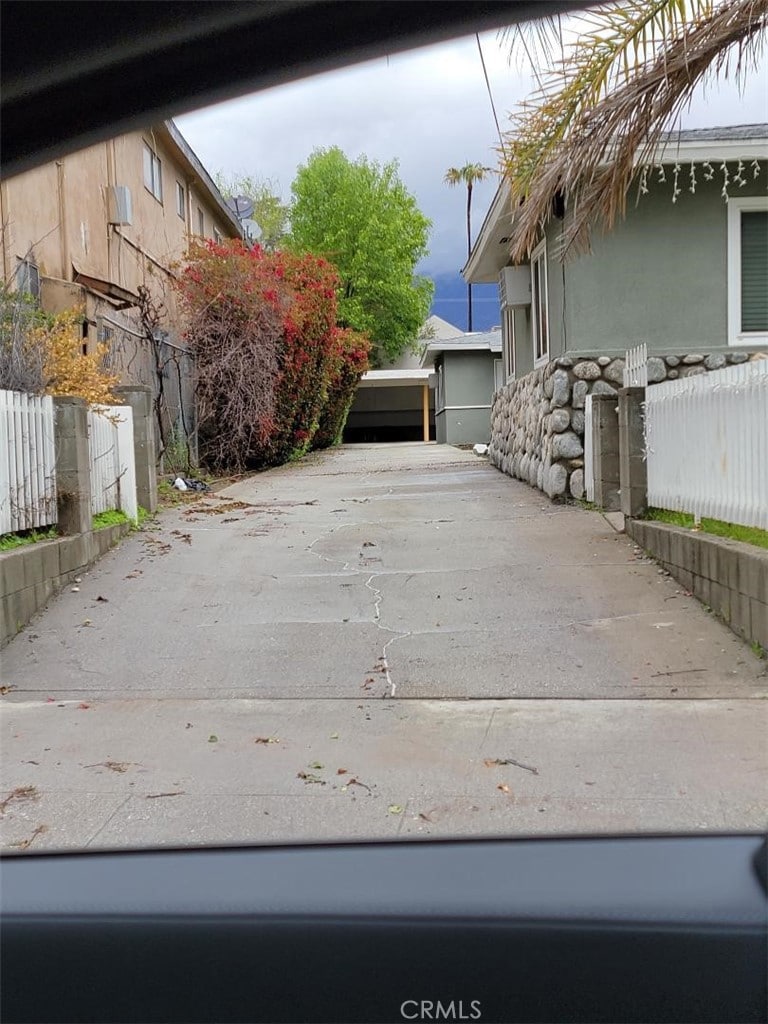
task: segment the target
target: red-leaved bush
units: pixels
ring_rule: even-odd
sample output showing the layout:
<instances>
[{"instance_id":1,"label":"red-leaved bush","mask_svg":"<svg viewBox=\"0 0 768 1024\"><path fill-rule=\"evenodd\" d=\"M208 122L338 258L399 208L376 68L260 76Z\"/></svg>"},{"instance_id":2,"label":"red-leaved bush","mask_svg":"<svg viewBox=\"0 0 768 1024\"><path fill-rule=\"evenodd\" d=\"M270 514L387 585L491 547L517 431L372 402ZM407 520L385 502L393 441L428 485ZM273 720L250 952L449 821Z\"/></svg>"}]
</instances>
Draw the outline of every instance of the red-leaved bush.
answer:
<instances>
[{"instance_id":1,"label":"red-leaved bush","mask_svg":"<svg viewBox=\"0 0 768 1024\"><path fill-rule=\"evenodd\" d=\"M367 336L351 329L338 329L336 335L336 361L328 383L327 398L321 414L319 425L313 441L313 448L317 449L330 447L340 441L343 430L357 387L362 376L369 368L370 341Z\"/></svg>"},{"instance_id":2,"label":"red-leaved bush","mask_svg":"<svg viewBox=\"0 0 768 1024\"><path fill-rule=\"evenodd\" d=\"M196 357L199 428L201 459L214 468L239 470L278 464L307 452L313 445L329 399L346 413L363 366L367 367L368 339L356 334L354 344L336 325L336 297L338 281L335 269L320 257L250 249L239 240L192 244L177 283L186 324L185 337ZM344 401L338 395L346 387Z\"/></svg>"}]
</instances>

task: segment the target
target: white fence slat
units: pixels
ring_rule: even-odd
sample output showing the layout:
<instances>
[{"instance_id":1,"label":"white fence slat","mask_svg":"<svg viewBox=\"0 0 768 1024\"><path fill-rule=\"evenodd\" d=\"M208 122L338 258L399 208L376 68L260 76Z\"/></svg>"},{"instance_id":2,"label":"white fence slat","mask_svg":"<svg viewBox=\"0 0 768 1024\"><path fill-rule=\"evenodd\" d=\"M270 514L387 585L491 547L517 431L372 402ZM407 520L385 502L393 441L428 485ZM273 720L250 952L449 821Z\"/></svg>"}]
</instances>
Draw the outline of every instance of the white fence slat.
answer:
<instances>
[{"instance_id":1,"label":"white fence slat","mask_svg":"<svg viewBox=\"0 0 768 1024\"><path fill-rule=\"evenodd\" d=\"M649 505L768 530L768 360L758 360L707 373L652 385L647 388L645 410Z\"/></svg>"},{"instance_id":2,"label":"white fence slat","mask_svg":"<svg viewBox=\"0 0 768 1024\"><path fill-rule=\"evenodd\" d=\"M57 520L56 460L55 449L54 416L54 406L52 396L44 396L41 402L42 443L42 463L44 483L44 499L46 511L45 524L54 524Z\"/></svg>"},{"instance_id":3,"label":"white fence slat","mask_svg":"<svg viewBox=\"0 0 768 1024\"><path fill-rule=\"evenodd\" d=\"M647 387L648 382L647 363L648 357L647 344L643 343L626 351L625 358L625 365L623 373L623 382L625 387L637 386Z\"/></svg>"},{"instance_id":4,"label":"white fence slat","mask_svg":"<svg viewBox=\"0 0 768 1024\"><path fill-rule=\"evenodd\" d=\"M129 406L92 406L88 412L88 424L91 471L91 504L93 514L120 509L133 519L138 516L132 410Z\"/></svg>"},{"instance_id":5,"label":"white fence slat","mask_svg":"<svg viewBox=\"0 0 768 1024\"><path fill-rule=\"evenodd\" d=\"M593 437L592 432L593 415L592 406L592 395L587 395L585 400L584 437L584 474L586 499L590 502L594 502L595 494L594 465Z\"/></svg>"},{"instance_id":6,"label":"white fence slat","mask_svg":"<svg viewBox=\"0 0 768 1024\"><path fill-rule=\"evenodd\" d=\"M55 477L54 421L53 401L50 396L38 397L16 392L0 390L0 535L51 525L57 521Z\"/></svg>"},{"instance_id":7,"label":"white fence slat","mask_svg":"<svg viewBox=\"0 0 768 1024\"><path fill-rule=\"evenodd\" d=\"M9 392L0 389L0 536L11 531L11 487L10 462L13 457L13 429L9 414Z\"/></svg>"}]
</instances>

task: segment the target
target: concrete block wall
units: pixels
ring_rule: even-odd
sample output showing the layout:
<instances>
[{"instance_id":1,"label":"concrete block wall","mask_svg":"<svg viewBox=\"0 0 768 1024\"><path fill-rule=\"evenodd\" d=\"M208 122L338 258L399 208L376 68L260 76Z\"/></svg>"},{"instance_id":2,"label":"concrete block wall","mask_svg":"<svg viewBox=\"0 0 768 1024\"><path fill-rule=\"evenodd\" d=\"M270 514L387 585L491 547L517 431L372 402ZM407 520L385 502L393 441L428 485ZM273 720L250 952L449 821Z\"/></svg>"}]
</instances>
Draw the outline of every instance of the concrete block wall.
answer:
<instances>
[{"instance_id":1,"label":"concrete block wall","mask_svg":"<svg viewBox=\"0 0 768 1024\"><path fill-rule=\"evenodd\" d=\"M768 652L768 550L754 546L666 524L627 518L625 522L626 532L667 570L683 586L726 622L737 635L750 642L756 642Z\"/></svg>"},{"instance_id":2,"label":"concrete block wall","mask_svg":"<svg viewBox=\"0 0 768 1024\"><path fill-rule=\"evenodd\" d=\"M0 647L11 639L43 609L54 594L70 583L117 543L131 528L127 522L101 529L26 545L0 554Z\"/></svg>"}]
</instances>

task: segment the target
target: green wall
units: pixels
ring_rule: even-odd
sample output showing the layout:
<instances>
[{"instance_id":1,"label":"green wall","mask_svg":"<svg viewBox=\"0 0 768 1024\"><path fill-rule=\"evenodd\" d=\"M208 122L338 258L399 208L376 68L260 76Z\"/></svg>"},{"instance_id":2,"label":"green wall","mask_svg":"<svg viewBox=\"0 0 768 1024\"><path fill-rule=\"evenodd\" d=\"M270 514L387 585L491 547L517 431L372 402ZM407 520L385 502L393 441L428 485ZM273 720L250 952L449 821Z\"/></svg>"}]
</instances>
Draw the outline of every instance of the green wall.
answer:
<instances>
[{"instance_id":1,"label":"green wall","mask_svg":"<svg viewBox=\"0 0 768 1024\"><path fill-rule=\"evenodd\" d=\"M445 409L435 411L436 435L438 443L461 444L488 442L490 434L490 409L494 387L493 363L501 354L487 351L445 352L442 356L445 386ZM450 408L453 406L481 406L484 408Z\"/></svg>"},{"instance_id":2,"label":"green wall","mask_svg":"<svg viewBox=\"0 0 768 1024\"><path fill-rule=\"evenodd\" d=\"M550 259L550 318L553 338L565 326L565 349L570 352L604 350L622 353L626 348L646 341L650 351L709 352L727 347L727 206L721 195L722 173L716 163L714 180L705 183L701 165L696 166L696 193L689 193L689 165L680 167L678 202L672 204L672 168L665 167L666 183L657 183L658 171L653 172L650 191L636 202L636 185L628 198L627 217L609 233L593 232L591 254L563 263ZM766 194L766 166L763 160L759 177L753 181L749 165L745 163L746 186L729 186L730 195L739 198ZM565 273L565 288L552 289L552 279L561 281ZM735 166L729 165L729 174L735 173Z\"/></svg>"},{"instance_id":3,"label":"green wall","mask_svg":"<svg viewBox=\"0 0 768 1024\"><path fill-rule=\"evenodd\" d=\"M552 220L547 228L550 359L566 353L602 353L622 356L628 347L645 342L651 352L677 353L727 351L727 206L721 194L723 177L718 163L713 161L714 179L706 183L702 164L696 164L696 193L689 192L689 165L680 165L678 202L672 203L673 167L665 167L666 183L658 183L658 169L650 175L649 192L637 201L637 183L628 195L626 220L619 220L609 234L595 229L591 238L592 252L562 261L557 257L564 222ZM534 369L529 307L515 311L516 351L516 378ZM766 195L768 189L766 161L762 160L758 178L754 180L749 162L744 162L745 187L729 184L729 194L735 198ZM727 165L732 180L737 165Z\"/></svg>"}]
</instances>

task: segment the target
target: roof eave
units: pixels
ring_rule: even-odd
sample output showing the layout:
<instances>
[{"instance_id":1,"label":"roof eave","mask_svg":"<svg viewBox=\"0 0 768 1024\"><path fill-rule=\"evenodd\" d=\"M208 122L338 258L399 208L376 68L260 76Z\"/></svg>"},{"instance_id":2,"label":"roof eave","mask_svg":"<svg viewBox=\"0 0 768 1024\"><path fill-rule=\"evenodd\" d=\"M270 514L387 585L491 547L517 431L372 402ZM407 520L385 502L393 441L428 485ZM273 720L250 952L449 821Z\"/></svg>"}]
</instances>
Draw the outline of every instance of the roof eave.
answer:
<instances>
[{"instance_id":1,"label":"roof eave","mask_svg":"<svg viewBox=\"0 0 768 1024\"><path fill-rule=\"evenodd\" d=\"M175 147L190 171L196 178L199 184L208 193L209 197L224 218L230 225L238 237L243 238L243 229L241 223L227 204L211 176L173 121L169 119L163 122L162 126L171 142Z\"/></svg>"}]
</instances>

